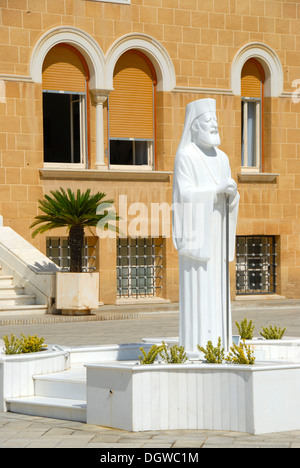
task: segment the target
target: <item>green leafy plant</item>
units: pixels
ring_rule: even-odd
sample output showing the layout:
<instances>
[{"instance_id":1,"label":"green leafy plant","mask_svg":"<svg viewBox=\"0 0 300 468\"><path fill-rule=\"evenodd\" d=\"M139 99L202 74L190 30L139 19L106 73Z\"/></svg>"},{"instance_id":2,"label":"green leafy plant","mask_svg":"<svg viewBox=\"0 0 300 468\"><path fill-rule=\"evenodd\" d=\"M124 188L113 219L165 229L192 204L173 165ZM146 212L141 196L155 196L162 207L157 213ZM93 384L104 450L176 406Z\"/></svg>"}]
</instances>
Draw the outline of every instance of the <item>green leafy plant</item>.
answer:
<instances>
[{"instance_id":1,"label":"green leafy plant","mask_svg":"<svg viewBox=\"0 0 300 468\"><path fill-rule=\"evenodd\" d=\"M160 354L165 363L172 364L178 364L186 362L188 359L183 346L180 346L176 345L176 344L169 348L165 343L166 342L162 342L163 349L160 352Z\"/></svg>"},{"instance_id":2,"label":"green leafy plant","mask_svg":"<svg viewBox=\"0 0 300 468\"><path fill-rule=\"evenodd\" d=\"M234 344L233 345L230 349L230 351L226 358L226 362L237 364L253 365L255 362L255 357L253 356L253 352L251 349L250 345L246 345L245 340L241 340L243 341L238 345Z\"/></svg>"},{"instance_id":3,"label":"green leafy plant","mask_svg":"<svg viewBox=\"0 0 300 468\"><path fill-rule=\"evenodd\" d=\"M5 354L9 355L14 354L18 354L22 353L22 341L19 339L13 334L9 337L7 335L3 336L4 346L4 350Z\"/></svg>"},{"instance_id":4,"label":"green leafy plant","mask_svg":"<svg viewBox=\"0 0 300 468\"><path fill-rule=\"evenodd\" d=\"M23 334L21 334L22 338L22 353L27 353L38 352L45 348L44 339L43 337L39 338L35 335L28 335L27 337Z\"/></svg>"},{"instance_id":5,"label":"green leafy plant","mask_svg":"<svg viewBox=\"0 0 300 468\"><path fill-rule=\"evenodd\" d=\"M52 196L45 194L43 200L39 200L39 208L43 214L36 216L34 221L29 228L37 228L32 232L32 237L50 230L57 228L66 227L69 234L70 254L70 272L82 272L82 251L84 243L84 228L98 227L105 230L109 229L117 232L116 226L108 221L114 221L118 219L113 210L110 209L115 201L105 199L106 194L101 192L91 195L89 188L83 193L78 189L76 194L70 189L65 190L62 188L50 192Z\"/></svg>"},{"instance_id":6,"label":"green leafy plant","mask_svg":"<svg viewBox=\"0 0 300 468\"><path fill-rule=\"evenodd\" d=\"M27 353L38 352L45 348L44 339L43 337L39 338L35 335L28 335L27 337L23 334L21 334L21 338L18 338L12 333L10 337L6 336L8 335L3 336L4 346L4 350L5 354L16 354Z\"/></svg>"},{"instance_id":7,"label":"green leafy plant","mask_svg":"<svg viewBox=\"0 0 300 468\"><path fill-rule=\"evenodd\" d=\"M141 364L146 364L144 365L153 364L158 355L163 351L164 347L164 345L159 346L154 344L150 349L148 353L147 354L142 346L140 349L142 352L143 356L139 356L140 365Z\"/></svg>"},{"instance_id":8,"label":"green leafy plant","mask_svg":"<svg viewBox=\"0 0 300 468\"><path fill-rule=\"evenodd\" d=\"M213 347L212 341L208 341L206 348L202 347L198 345L197 346L199 350L200 351L204 353L204 356L207 362L210 363L220 364L223 362L224 358L224 348L222 348L221 343L221 339L219 336L218 340L218 344L217 347Z\"/></svg>"},{"instance_id":9,"label":"green leafy plant","mask_svg":"<svg viewBox=\"0 0 300 468\"><path fill-rule=\"evenodd\" d=\"M262 327L262 332L261 330L260 335L264 338L268 340L277 339L281 339L283 336L286 330L286 328L282 329L279 327L278 329L277 326L272 327L271 325L268 327Z\"/></svg>"},{"instance_id":10,"label":"green leafy plant","mask_svg":"<svg viewBox=\"0 0 300 468\"><path fill-rule=\"evenodd\" d=\"M140 349L143 355L138 357L141 364L153 364L158 356L161 356L163 362L170 364L177 364L185 362L188 359L183 346L174 345L169 348L167 344L163 340L161 346L153 345L147 354L142 346Z\"/></svg>"},{"instance_id":11,"label":"green leafy plant","mask_svg":"<svg viewBox=\"0 0 300 468\"><path fill-rule=\"evenodd\" d=\"M253 332L255 327L253 324L252 320L249 321L249 323L246 317L245 319L240 322L241 323L235 322L235 323L239 332L241 339L250 340L253 338Z\"/></svg>"}]
</instances>

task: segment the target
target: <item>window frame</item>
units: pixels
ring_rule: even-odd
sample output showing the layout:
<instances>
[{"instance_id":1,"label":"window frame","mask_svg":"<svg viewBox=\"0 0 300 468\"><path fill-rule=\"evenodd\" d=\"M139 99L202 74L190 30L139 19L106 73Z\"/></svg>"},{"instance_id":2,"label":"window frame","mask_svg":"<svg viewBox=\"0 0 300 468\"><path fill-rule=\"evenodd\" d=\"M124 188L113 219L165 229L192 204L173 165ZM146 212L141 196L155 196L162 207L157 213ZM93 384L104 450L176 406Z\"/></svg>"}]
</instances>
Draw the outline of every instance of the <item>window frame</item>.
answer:
<instances>
[{"instance_id":1,"label":"window frame","mask_svg":"<svg viewBox=\"0 0 300 468\"><path fill-rule=\"evenodd\" d=\"M80 168L84 169L87 168L88 154L88 138L87 105L87 93L78 92L74 92L55 90L43 90L43 95L44 93L51 94L62 94L79 96L80 100L80 104L79 106L80 110L79 115L80 137L80 163L70 162L66 162L62 163L58 162L43 162L44 168L52 168L56 167L65 168ZM73 133L72 126L73 121L72 121L70 117L71 138ZM71 140L71 149L74 144L74 140ZM70 110L70 116L71 118L72 113ZM44 118L44 110L43 112L43 120ZM72 159L72 153L71 156Z\"/></svg>"},{"instance_id":2,"label":"window frame","mask_svg":"<svg viewBox=\"0 0 300 468\"><path fill-rule=\"evenodd\" d=\"M236 237L236 296L249 295L269 295L276 294L277 290L277 243L276 236L270 235L255 235L245 236L241 235ZM258 284L257 277L261 278L259 286L255 288ZM254 277L254 283L251 284L251 276Z\"/></svg>"},{"instance_id":3,"label":"window frame","mask_svg":"<svg viewBox=\"0 0 300 468\"><path fill-rule=\"evenodd\" d=\"M115 170L130 171L132 170L137 171L154 171L154 165L155 143L154 139L127 138L109 138L109 169ZM121 164L110 164L110 152L111 154L110 143L111 141L131 141L133 144L133 159L135 159L135 142L140 141L147 142L147 146L148 164L144 164L140 165L136 164L127 165Z\"/></svg>"},{"instance_id":4,"label":"window frame","mask_svg":"<svg viewBox=\"0 0 300 468\"><path fill-rule=\"evenodd\" d=\"M117 240L117 299L130 299L153 298L159 297L163 288L163 273L164 269L163 262L163 242L161 238L155 238L151 237L145 238L123 238L119 237ZM139 282L143 278L145 282L144 286L140 285ZM140 270L144 270L147 274L140 274ZM126 250L126 255L122 254L122 250ZM141 255L138 254L140 250L144 250ZM124 278L128 284L123 284ZM149 276L149 270L152 270ZM122 274L125 270L125 275Z\"/></svg>"},{"instance_id":5,"label":"window frame","mask_svg":"<svg viewBox=\"0 0 300 468\"><path fill-rule=\"evenodd\" d=\"M241 152L242 150L241 159L241 166L242 172L247 173L262 173L262 159L263 149L262 136L263 132L262 123L263 118L262 111L262 99L259 98L243 97L241 98L242 105L241 115L242 121L242 136L241 134L242 141ZM256 130L255 128L256 134L255 159L255 164L250 166L248 164L248 103L256 103L255 122Z\"/></svg>"},{"instance_id":6,"label":"window frame","mask_svg":"<svg viewBox=\"0 0 300 468\"><path fill-rule=\"evenodd\" d=\"M110 137L110 119L109 96L107 102L107 116L108 154L108 169L113 170L126 172L127 171L155 171L156 167L156 108L157 86L157 78L155 69L151 61L145 54L140 51L136 49L129 49L123 53L131 52L136 54L143 58L149 67L151 71L152 75L153 93L153 99L152 103L153 109L153 139L142 138L138 138ZM131 141L143 141L152 142L152 148L148 150L148 165L138 165L110 164L110 140Z\"/></svg>"},{"instance_id":7,"label":"window frame","mask_svg":"<svg viewBox=\"0 0 300 468\"><path fill-rule=\"evenodd\" d=\"M243 132L241 131L241 172L245 174L250 173L262 173L264 170L264 103L265 85L265 81L266 77L264 69L260 62L254 57L250 57L249 59L245 61L243 66L241 70L242 75L243 68L247 62L251 62L255 64L260 74L261 80L261 93L260 97L241 96L241 129L245 130L248 126L248 122L243 112L243 103L252 102L257 102L259 105L259 112L257 109L256 116L256 132L259 133L259 137L258 142L256 146L256 162L255 166L242 165L243 159L243 148L244 146L244 151L248 146L248 142L243 146L243 137ZM246 150L246 161L248 161L248 156ZM241 80L241 75L240 76L240 82Z\"/></svg>"},{"instance_id":8,"label":"window frame","mask_svg":"<svg viewBox=\"0 0 300 468\"><path fill-rule=\"evenodd\" d=\"M82 101L80 108L80 127L81 131L80 140L80 163L70 163L48 162L44 162L44 147L43 150L43 167L46 169L56 168L67 169L88 169L90 162L90 115L89 86L90 74L88 66L83 56L75 46L65 42L60 42L56 44L71 50L80 60L84 69L85 79L85 92L79 92L60 90L42 89L42 97L44 93L73 94L83 96L81 99ZM45 55L43 62L45 61L46 57ZM44 119L44 111L43 114L43 121ZM48 52L50 52L50 48Z\"/></svg>"},{"instance_id":9,"label":"window frame","mask_svg":"<svg viewBox=\"0 0 300 468\"><path fill-rule=\"evenodd\" d=\"M70 271L70 251L69 238L65 236L51 236L46 238L46 256L54 262L58 266L61 268L61 271ZM88 237L84 236L84 243L82 253L82 266L83 272L89 272L91 273L97 270L97 258L96 247L97 241L92 237ZM52 255L52 249L57 249L59 255Z\"/></svg>"}]
</instances>

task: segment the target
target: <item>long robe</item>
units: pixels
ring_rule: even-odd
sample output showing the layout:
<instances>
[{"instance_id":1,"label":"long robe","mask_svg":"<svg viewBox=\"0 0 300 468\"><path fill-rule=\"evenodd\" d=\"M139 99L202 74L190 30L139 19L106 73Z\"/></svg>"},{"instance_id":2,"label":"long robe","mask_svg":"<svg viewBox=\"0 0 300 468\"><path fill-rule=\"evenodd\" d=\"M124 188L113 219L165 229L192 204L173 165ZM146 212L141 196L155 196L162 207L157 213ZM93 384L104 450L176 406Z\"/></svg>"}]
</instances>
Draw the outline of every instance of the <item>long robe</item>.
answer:
<instances>
[{"instance_id":1,"label":"long robe","mask_svg":"<svg viewBox=\"0 0 300 468\"><path fill-rule=\"evenodd\" d=\"M179 254L179 285L180 323L179 342L190 356L199 355L197 345L206 347L208 341L212 341L213 345L217 346L218 338L221 337L223 347L227 348L231 344L232 338L231 326L228 335L226 323L226 211L224 194L216 195L217 185L231 178L231 173L228 159L225 153L216 148L216 156L207 156L193 143L189 143L176 155L173 180L173 238L174 244ZM229 199L229 261L234 259L236 225L239 201L239 193ZM229 323L231 323L231 313L229 309ZM226 342L229 335L229 343Z\"/></svg>"}]
</instances>

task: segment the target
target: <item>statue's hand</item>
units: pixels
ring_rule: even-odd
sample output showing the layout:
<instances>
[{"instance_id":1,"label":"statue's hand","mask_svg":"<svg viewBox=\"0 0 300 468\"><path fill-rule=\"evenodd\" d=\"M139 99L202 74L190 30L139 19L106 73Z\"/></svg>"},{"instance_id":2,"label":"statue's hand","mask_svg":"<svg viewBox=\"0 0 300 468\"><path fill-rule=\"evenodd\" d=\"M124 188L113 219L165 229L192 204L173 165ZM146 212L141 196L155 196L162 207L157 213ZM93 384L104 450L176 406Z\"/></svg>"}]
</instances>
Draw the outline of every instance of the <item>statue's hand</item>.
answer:
<instances>
[{"instance_id":1,"label":"statue's hand","mask_svg":"<svg viewBox=\"0 0 300 468\"><path fill-rule=\"evenodd\" d=\"M223 194L233 197L231 196L235 196L237 192L237 185L233 179L229 179L224 183L218 184L216 191L217 194Z\"/></svg>"}]
</instances>

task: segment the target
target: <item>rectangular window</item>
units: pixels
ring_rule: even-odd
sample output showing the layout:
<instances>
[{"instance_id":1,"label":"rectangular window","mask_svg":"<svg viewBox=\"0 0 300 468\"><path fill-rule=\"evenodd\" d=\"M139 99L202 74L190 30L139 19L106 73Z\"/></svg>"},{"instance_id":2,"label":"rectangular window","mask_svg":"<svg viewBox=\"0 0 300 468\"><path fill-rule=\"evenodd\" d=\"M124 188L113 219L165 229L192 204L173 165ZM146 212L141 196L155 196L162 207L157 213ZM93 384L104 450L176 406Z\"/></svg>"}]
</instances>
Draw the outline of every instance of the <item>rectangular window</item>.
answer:
<instances>
[{"instance_id":1,"label":"rectangular window","mask_svg":"<svg viewBox=\"0 0 300 468\"><path fill-rule=\"evenodd\" d=\"M110 165L115 167L120 166L143 166L143 170L146 166L152 169L153 163L153 140L129 139L110 139Z\"/></svg>"},{"instance_id":2,"label":"rectangular window","mask_svg":"<svg viewBox=\"0 0 300 468\"><path fill-rule=\"evenodd\" d=\"M81 167L85 167L86 153L86 101L85 94L81 93L75 93L48 91L43 91L43 109L44 143L44 161L46 165L55 164L73 165L75 164Z\"/></svg>"},{"instance_id":3,"label":"rectangular window","mask_svg":"<svg viewBox=\"0 0 300 468\"><path fill-rule=\"evenodd\" d=\"M131 239L118 239L117 250L117 289L118 297L132 297L136 298L143 297L156 297L162 289L163 255L162 252L163 247L161 239L147 238Z\"/></svg>"},{"instance_id":4,"label":"rectangular window","mask_svg":"<svg viewBox=\"0 0 300 468\"><path fill-rule=\"evenodd\" d=\"M237 236L236 243L236 294L272 294L276 293L276 279L277 275L276 270L277 265L276 260L277 255L276 250L276 242L274 236Z\"/></svg>"},{"instance_id":5,"label":"rectangular window","mask_svg":"<svg viewBox=\"0 0 300 468\"><path fill-rule=\"evenodd\" d=\"M60 237L51 237L46 239L46 256L62 269L62 271L70 271L70 248L68 242L68 238ZM96 244L94 238L90 237L84 238L84 246L82 255L83 272L93 272L96 268Z\"/></svg>"},{"instance_id":6,"label":"rectangular window","mask_svg":"<svg viewBox=\"0 0 300 468\"><path fill-rule=\"evenodd\" d=\"M261 156L262 152L261 143L261 103L260 99L250 98L242 98L242 119L241 123L242 129L242 170L245 172L261 172Z\"/></svg>"}]
</instances>

